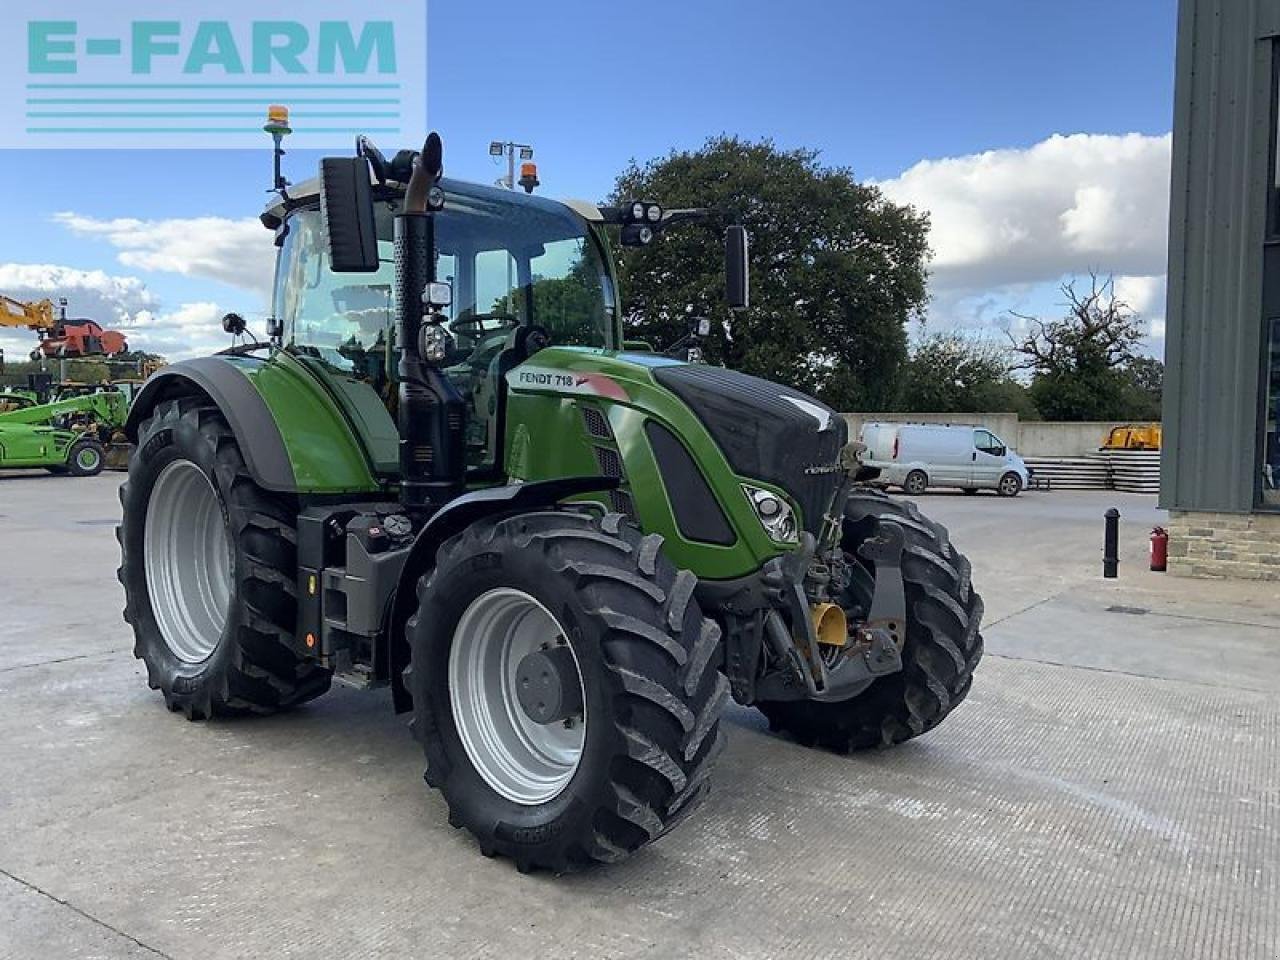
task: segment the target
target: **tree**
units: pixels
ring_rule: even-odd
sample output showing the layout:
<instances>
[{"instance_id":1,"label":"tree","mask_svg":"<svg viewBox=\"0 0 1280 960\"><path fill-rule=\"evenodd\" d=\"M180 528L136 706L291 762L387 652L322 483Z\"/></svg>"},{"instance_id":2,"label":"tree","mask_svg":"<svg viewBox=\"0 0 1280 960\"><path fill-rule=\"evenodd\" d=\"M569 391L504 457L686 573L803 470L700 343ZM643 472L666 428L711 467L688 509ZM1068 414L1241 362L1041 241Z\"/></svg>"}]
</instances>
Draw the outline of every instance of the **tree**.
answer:
<instances>
[{"instance_id":1,"label":"tree","mask_svg":"<svg viewBox=\"0 0 1280 960\"><path fill-rule=\"evenodd\" d=\"M718 136L695 152L675 152L641 166L633 164L619 176L610 201L655 200L666 208L705 207L711 211L715 228L687 226L667 231L649 247L618 249L622 292L629 311L628 333L661 348L686 334L686 307L691 304L722 320L706 344L708 359L809 392L842 409L888 409L907 355L905 323L919 315L925 303L928 216L886 200L877 187L857 183L847 169L822 167L814 150L781 151L768 141L754 142ZM728 318L723 306L724 273L721 227L742 222L751 232L752 308Z\"/></svg>"},{"instance_id":2,"label":"tree","mask_svg":"<svg viewBox=\"0 0 1280 960\"><path fill-rule=\"evenodd\" d=\"M1027 419L1035 419L1038 415L1028 396L1026 388L1011 377L1012 365L1007 349L991 341L973 338L956 333L937 333L917 343L906 366L898 405L901 410L909 412L1014 412Z\"/></svg>"},{"instance_id":3,"label":"tree","mask_svg":"<svg viewBox=\"0 0 1280 960\"><path fill-rule=\"evenodd\" d=\"M1031 372L1030 397L1043 416L1050 420L1109 420L1137 418L1141 404L1129 368L1139 360L1138 349L1144 333L1140 317L1115 294L1113 277L1101 279L1091 272L1088 292L1077 291L1075 280L1063 284L1066 313L1062 318L1048 321L1010 311L1014 317L1025 322L1027 331L1020 341L1011 336L1014 351L1023 357L1018 366Z\"/></svg>"},{"instance_id":4,"label":"tree","mask_svg":"<svg viewBox=\"0 0 1280 960\"><path fill-rule=\"evenodd\" d=\"M1138 356L1130 360L1124 371L1131 387L1135 412L1134 419L1159 420L1162 415L1164 365L1161 360L1147 356Z\"/></svg>"}]
</instances>

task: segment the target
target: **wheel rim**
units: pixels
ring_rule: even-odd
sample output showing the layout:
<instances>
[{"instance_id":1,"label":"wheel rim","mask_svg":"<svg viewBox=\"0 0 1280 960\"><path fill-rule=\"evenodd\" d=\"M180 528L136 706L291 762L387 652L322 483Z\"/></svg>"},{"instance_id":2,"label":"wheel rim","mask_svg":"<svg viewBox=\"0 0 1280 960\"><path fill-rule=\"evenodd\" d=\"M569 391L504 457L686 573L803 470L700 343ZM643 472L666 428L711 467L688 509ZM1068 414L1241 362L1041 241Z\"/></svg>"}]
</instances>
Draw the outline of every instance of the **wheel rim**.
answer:
<instances>
[{"instance_id":1,"label":"wheel rim","mask_svg":"<svg viewBox=\"0 0 1280 960\"><path fill-rule=\"evenodd\" d=\"M537 805L555 798L566 788L579 766L586 736L586 707L580 716L568 721L540 725L527 716L519 702L516 687L517 667L523 657L538 650L567 643L565 631L545 607L525 592L506 587L492 589L473 600L464 612L454 632L449 656L448 677L451 708L458 734L474 768L491 788L507 799L523 805ZM569 647L581 686L582 676L577 654Z\"/></svg>"},{"instance_id":2,"label":"wheel rim","mask_svg":"<svg viewBox=\"0 0 1280 960\"><path fill-rule=\"evenodd\" d=\"M183 662L198 663L207 660L217 646L226 623L231 594L231 560L226 525L219 498L209 479L199 467L188 460L177 460L165 467L155 481L148 504L144 540L144 562L151 607L162 637L169 650Z\"/></svg>"},{"instance_id":3,"label":"wheel rim","mask_svg":"<svg viewBox=\"0 0 1280 960\"><path fill-rule=\"evenodd\" d=\"M1019 479L1010 475L1006 475L1001 482L1002 491L1007 495L1012 495L1016 493L1020 485Z\"/></svg>"},{"instance_id":4,"label":"wheel rim","mask_svg":"<svg viewBox=\"0 0 1280 960\"><path fill-rule=\"evenodd\" d=\"M98 455L96 450L90 447L80 450L77 455L77 465L84 470L91 470L95 469L98 463Z\"/></svg>"},{"instance_id":5,"label":"wheel rim","mask_svg":"<svg viewBox=\"0 0 1280 960\"><path fill-rule=\"evenodd\" d=\"M921 476L917 474L912 474L908 479L907 488L910 493L917 494L923 491L925 486L925 482Z\"/></svg>"}]
</instances>

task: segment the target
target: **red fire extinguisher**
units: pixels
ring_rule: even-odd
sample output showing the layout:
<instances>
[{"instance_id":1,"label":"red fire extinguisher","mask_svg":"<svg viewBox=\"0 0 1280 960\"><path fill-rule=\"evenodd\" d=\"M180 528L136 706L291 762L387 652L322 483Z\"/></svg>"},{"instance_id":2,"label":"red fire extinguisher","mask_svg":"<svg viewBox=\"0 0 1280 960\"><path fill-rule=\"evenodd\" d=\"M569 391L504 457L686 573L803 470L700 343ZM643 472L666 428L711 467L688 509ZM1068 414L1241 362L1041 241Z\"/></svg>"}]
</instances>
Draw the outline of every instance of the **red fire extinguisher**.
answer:
<instances>
[{"instance_id":1,"label":"red fire extinguisher","mask_svg":"<svg viewBox=\"0 0 1280 960\"><path fill-rule=\"evenodd\" d=\"M1169 536L1164 528L1157 526L1152 531L1150 538L1150 570L1163 573L1167 568L1167 561Z\"/></svg>"}]
</instances>

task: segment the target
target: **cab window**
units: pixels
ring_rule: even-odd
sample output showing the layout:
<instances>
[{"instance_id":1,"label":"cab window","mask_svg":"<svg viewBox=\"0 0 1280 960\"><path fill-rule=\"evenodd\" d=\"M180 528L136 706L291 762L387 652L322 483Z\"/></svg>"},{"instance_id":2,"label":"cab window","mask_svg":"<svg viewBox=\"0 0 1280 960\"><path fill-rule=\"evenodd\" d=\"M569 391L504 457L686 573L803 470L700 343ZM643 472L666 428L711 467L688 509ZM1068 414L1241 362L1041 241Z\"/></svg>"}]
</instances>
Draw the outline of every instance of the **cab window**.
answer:
<instances>
[{"instance_id":1,"label":"cab window","mask_svg":"<svg viewBox=\"0 0 1280 960\"><path fill-rule=\"evenodd\" d=\"M974 431L974 443L977 450L994 456L1004 456L1007 452L1001 440L987 430L980 429Z\"/></svg>"}]
</instances>

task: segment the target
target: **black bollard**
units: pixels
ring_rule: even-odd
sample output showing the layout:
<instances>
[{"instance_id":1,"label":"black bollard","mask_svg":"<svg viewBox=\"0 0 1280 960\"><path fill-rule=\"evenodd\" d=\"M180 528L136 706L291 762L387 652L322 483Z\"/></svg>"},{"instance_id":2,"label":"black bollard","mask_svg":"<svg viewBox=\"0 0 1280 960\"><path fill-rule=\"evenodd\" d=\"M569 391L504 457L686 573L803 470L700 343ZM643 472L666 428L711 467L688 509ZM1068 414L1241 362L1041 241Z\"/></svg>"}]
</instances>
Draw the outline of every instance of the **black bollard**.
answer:
<instances>
[{"instance_id":1,"label":"black bollard","mask_svg":"<svg viewBox=\"0 0 1280 960\"><path fill-rule=\"evenodd\" d=\"M1104 578L1116 578L1118 574L1118 565L1119 560L1118 551L1120 510L1112 506L1105 513L1103 572Z\"/></svg>"}]
</instances>

